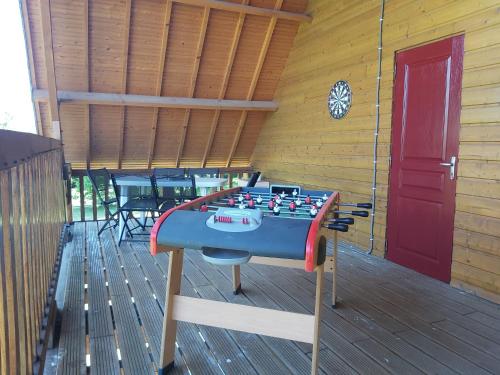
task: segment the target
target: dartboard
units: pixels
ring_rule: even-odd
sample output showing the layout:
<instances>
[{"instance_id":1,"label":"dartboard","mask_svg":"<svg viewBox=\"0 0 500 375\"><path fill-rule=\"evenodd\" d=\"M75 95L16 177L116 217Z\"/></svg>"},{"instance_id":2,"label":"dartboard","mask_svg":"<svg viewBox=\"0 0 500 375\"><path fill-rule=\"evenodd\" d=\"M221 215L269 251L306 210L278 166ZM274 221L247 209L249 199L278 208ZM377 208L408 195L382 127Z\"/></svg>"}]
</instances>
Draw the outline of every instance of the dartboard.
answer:
<instances>
[{"instance_id":1,"label":"dartboard","mask_svg":"<svg viewBox=\"0 0 500 375\"><path fill-rule=\"evenodd\" d=\"M348 112L350 108L351 104L352 96L351 90L349 85L346 81L340 80L334 84L330 91L328 98L328 108L331 116L335 119L340 119L344 117Z\"/></svg>"}]
</instances>

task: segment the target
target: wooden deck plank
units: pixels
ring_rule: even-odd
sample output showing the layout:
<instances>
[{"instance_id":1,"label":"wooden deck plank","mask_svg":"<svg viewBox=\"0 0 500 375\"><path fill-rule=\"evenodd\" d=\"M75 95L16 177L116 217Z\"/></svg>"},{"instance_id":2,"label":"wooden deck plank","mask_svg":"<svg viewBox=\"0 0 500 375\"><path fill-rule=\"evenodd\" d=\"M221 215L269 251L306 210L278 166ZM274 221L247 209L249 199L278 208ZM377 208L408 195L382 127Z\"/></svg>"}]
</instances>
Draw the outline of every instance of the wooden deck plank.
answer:
<instances>
[{"instance_id":1,"label":"wooden deck plank","mask_svg":"<svg viewBox=\"0 0 500 375\"><path fill-rule=\"evenodd\" d=\"M407 342L423 351L436 360L448 365L456 372L460 374L473 374L484 375L490 373L470 362L451 350L435 342L423 335L413 330L403 331L398 333L398 337L402 338Z\"/></svg>"},{"instance_id":2,"label":"wooden deck plank","mask_svg":"<svg viewBox=\"0 0 500 375\"><path fill-rule=\"evenodd\" d=\"M118 257L114 242L109 231L104 231L101 236L106 251L104 251L104 262L108 276L108 280L115 323L118 342L123 368L126 374L143 374L154 373L154 368L146 348L144 337L141 330L135 309L133 305L121 264Z\"/></svg>"},{"instance_id":3,"label":"wooden deck plank","mask_svg":"<svg viewBox=\"0 0 500 375\"><path fill-rule=\"evenodd\" d=\"M374 271L383 269L385 273L381 278L381 282L385 282L389 279L397 279L397 282L407 283L411 283L415 288L419 288L423 294L438 297L442 303L450 300L468 307L472 306L476 310L493 317L500 317L500 305L493 303L475 295L460 290L438 280L424 276L412 270L393 263L381 258L369 256L357 251L352 251L351 247L346 246L341 244L342 259L346 262L351 262L360 268L362 267L370 271Z\"/></svg>"},{"instance_id":4,"label":"wooden deck plank","mask_svg":"<svg viewBox=\"0 0 500 375\"><path fill-rule=\"evenodd\" d=\"M403 342L395 336L392 335L392 331L388 331L379 326L379 321L387 321L393 319L385 314L378 312L375 318L368 316L362 314L342 299L341 308L335 309L335 313L340 315L348 322L354 325L365 334L365 337L371 336L379 342L380 348L378 353L390 350L409 364L413 364L414 368L422 367L425 371L431 371L434 369L439 369L441 373L446 373L451 371L417 349ZM266 268L261 268L264 277L274 277L274 282L277 286L280 282L276 276L280 273L286 277L288 276L288 272L283 272L279 268L271 269L269 266L266 273ZM302 301L307 299L307 295L300 296L297 292L304 288L304 283L297 282L292 278L288 277L285 284L290 283L294 284L294 294ZM375 353L373 357L382 366L392 370L385 358ZM333 313L326 302L325 304L325 313ZM342 285L339 285L339 295L344 295L349 296L349 293L342 293ZM306 277L312 288L314 285L311 277ZM397 323L398 329L404 329L407 327L399 323ZM360 339L352 341L355 343L365 339L362 336ZM393 327L396 326L391 323L386 325ZM324 320L330 320L323 315ZM354 301L362 300L357 297ZM295 274L302 271L295 270ZM301 275L307 275L307 273L301 273ZM384 319L380 319L382 315Z\"/></svg>"},{"instance_id":5,"label":"wooden deck plank","mask_svg":"<svg viewBox=\"0 0 500 375\"><path fill-rule=\"evenodd\" d=\"M358 349L350 344L348 340L341 336L323 322L321 329L322 344L327 346L355 370L361 373L385 373L385 371L375 362L364 354ZM312 313L312 306L309 310L277 287L272 283L266 283L265 290L262 289L255 295L262 296L266 294L273 297L273 299L280 307L290 311L295 311L304 313ZM260 288L263 277L259 273L255 271L255 268L261 268L263 269L269 266L254 265L242 267L242 283L251 281L256 288ZM248 290L244 288L245 294L248 294ZM324 338L329 336L330 340ZM324 370L329 373L329 369ZM309 302L312 304L312 298Z\"/></svg>"},{"instance_id":6,"label":"wooden deck plank","mask_svg":"<svg viewBox=\"0 0 500 375\"><path fill-rule=\"evenodd\" d=\"M500 345L477 334L464 328L459 326L448 320L444 320L444 321L433 323L433 326L437 327L446 332L468 343L474 347L491 355L495 357L500 359Z\"/></svg>"},{"instance_id":7,"label":"wooden deck plank","mask_svg":"<svg viewBox=\"0 0 500 375\"><path fill-rule=\"evenodd\" d=\"M90 362L90 370L92 374L100 374L105 375L120 374L120 369L116 349L116 345L114 336L95 336L90 339L90 353L91 357Z\"/></svg>"},{"instance_id":8,"label":"wooden deck plank","mask_svg":"<svg viewBox=\"0 0 500 375\"><path fill-rule=\"evenodd\" d=\"M338 293L341 304L333 311L325 298L322 314L320 372L324 374L389 373L397 374L438 373L483 374L500 373L500 309L495 305L389 262L356 252L343 245L339 253ZM167 273L168 254L151 257L146 243L125 243L118 248L108 230L97 239L95 223L75 224L73 242L68 243L68 279L59 352L62 356L58 368L58 374L86 373L85 354L89 349L91 359L90 373L154 373L159 353ZM178 329L178 349L174 374L304 374L310 371L310 345L267 337L180 322ZM231 269L214 266L203 261L198 251L186 250L182 294L189 296L308 313L313 311L315 275L301 270L250 264L241 267L243 294L232 295ZM89 348L85 348L85 281L87 285ZM116 348L120 348L123 370L119 369ZM327 272L327 286L333 277ZM114 315L116 331L113 326L111 311ZM109 307L108 298L112 300L112 311ZM325 295L331 294L326 287Z\"/></svg>"},{"instance_id":9,"label":"wooden deck plank","mask_svg":"<svg viewBox=\"0 0 500 375\"><path fill-rule=\"evenodd\" d=\"M89 336L92 338L103 336L113 336L114 334L112 319L108 301L108 293L103 271L104 265L100 249L99 241L97 237L97 226L93 223L87 223L87 262L88 266L87 271L87 280L88 306Z\"/></svg>"},{"instance_id":10,"label":"wooden deck plank","mask_svg":"<svg viewBox=\"0 0 500 375\"><path fill-rule=\"evenodd\" d=\"M381 363L385 363L384 367L391 372L395 374L424 374L424 371L419 370L408 362L373 339L369 339L363 340L354 343L355 346L359 348L372 358L377 359L377 362Z\"/></svg>"},{"instance_id":11,"label":"wooden deck plank","mask_svg":"<svg viewBox=\"0 0 500 375\"><path fill-rule=\"evenodd\" d=\"M500 330L500 314L498 314L496 318L484 313L480 312L475 312L468 315L467 316L472 319L476 320L476 321L481 323L484 325L496 330Z\"/></svg>"},{"instance_id":12,"label":"wooden deck plank","mask_svg":"<svg viewBox=\"0 0 500 375\"><path fill-rule=\"evenodd\" d=\"M84 265L85 247L84 243L85 229L85 223L75 223L73 230L73 238L71 242L67 243L64 250L70 253L68 258L69 264L67 286L62 314L61 337L59 343L59 356L61 360L58 366L57 374L86 374L86 366L85 357L86 353L85 342L85 322L84 299Z\"/></svg>"},{"instance_id":13,"label":"wooden deck plank","mask_svg":"<svg viewBox=\"0 0 500 375\"><path fill-rule=\"evenodd\" d=\"M117 374L121 371L117 355L117 350L115 336L109 302L108 289L105 282L103 258L97 233L98 230L97 223L89 222L86 226L87 258L87 273L88 315L88 332L90 340L90 365L92 373L101 374Z\"/></svg>"},{"instance_id":14,"label":"wooden deck plank","mask_svg":"<svg viewBox=\"0 0 500 375\"><path fill-rule=\"evenodd\" d=\"M144 329L144 333L146 337L147 346L150 347L155 363L159 363L159 359L161 344L161 338L163 318L163 314L160 306L157 300L152 296L152 292L145 275L134 253L129 244L123 243L119 248L124 267L125 274L129 285L131 289L141 322ZM178 349L176 352L176 366L171 374L184 374L188 373L188 369Z\"/></svg>"},{"instance_id":15,"label":"wooden deck plank","mask_svg":"<svg viewBox=\"0 0 500 375\"><path fill-rule=\"evenodd\" d=\"M386 290L379 288L374 288L372 284L363 278L352 277L349 271L346 270L339 272L343 278L347 276L347 283L351 289L356 285L353 292L368 299L375 298L372 304L386 313L392 316L402 323L437 342L442 345L466 358L470 361L483 368L494 373L500 371L500 362L491 356L476 349L447 333L435 328L420 318L418 314L413 312L411 308L414 305L408 305L401 306L393 301L394 294L388 294ZM454 363L447 364L447 366L454 366ZM371 291L366 294L365 291Z\"/></svg>"},{"instance_id":16,"label":"wooden deck plank","mask_svg":"<svg viewBox=\"0 0 500 375\"><path fill-rule=\"evenodd\" d=\"M291 342L270 337L263 336L259 337L249 334L235 331L232 335L238 344L260 373L266 373L270 371L277 371L281 368L283 373L307 373L310 369L310 360L302 353L298 347ZM256 301L247 293L235 295L230 292L231 288L231 282L232 272L230 267L215 267L208 264L211 270L206 276L217 274L229 273L231 276L226 275L226 282L223 284L224 290L229 292L221 292L212 286L208 287L200 287L196 288L201 297L221 301L225 301L248 305L256 305L260 307L276 308L269 299L266 304L262 301ZM197 266L202 266L206 264L202 259L199 253L188 249L186 252L187 259ZM265 362L259 353L266 353L267 346L267 352L271 351L275 353L275 356L270 356L268 354Z\"/></svg>"},{"instance_id":17,"label":"wooden deck plank","mask_svg":"<svg viewBox=\"0 0 500 375\"><path fill-rule=\"evenodd\" d=\"M177 327L177 343L184 359L192 373L221 374L222 372L218 366L218 362L200 337L198 326L183 322L178 322ZM159 305L163 308L165 303L166 283L166 276L160 272L161 270L150 255L142 251L143 257L138 257L146 275L152 286L156 297L159 301ZM185 285L187 280L183 280L181 287L181 293L185 293L187 286ZM162 314L161 322L163 322L163 312Z\"/></svg>"}]
</instances>

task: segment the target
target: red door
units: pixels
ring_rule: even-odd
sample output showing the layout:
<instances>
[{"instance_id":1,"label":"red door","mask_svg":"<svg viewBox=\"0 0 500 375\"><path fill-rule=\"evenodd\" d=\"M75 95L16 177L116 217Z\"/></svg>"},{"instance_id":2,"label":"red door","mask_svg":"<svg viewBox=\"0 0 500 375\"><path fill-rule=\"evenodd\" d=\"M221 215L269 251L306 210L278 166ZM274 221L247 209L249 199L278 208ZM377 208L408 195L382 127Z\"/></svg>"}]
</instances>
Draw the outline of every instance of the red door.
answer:
<instances>
[{"instance_id":1,"label":"red door","mask_svg":"<svg viewBox=\"0 0 500 375\"><path fill-rule=\"evenodd\" d=\"M387 229L387 258L397 263L446 282L450 282L452 253L456 182L456 159L458 152L463 50L463 36L458 36L401 52L396 55L396 75L394 85L394 94L392 128L392 142ZM455 165L450 165L454 157Z\"/></svg>"}]
</instances>

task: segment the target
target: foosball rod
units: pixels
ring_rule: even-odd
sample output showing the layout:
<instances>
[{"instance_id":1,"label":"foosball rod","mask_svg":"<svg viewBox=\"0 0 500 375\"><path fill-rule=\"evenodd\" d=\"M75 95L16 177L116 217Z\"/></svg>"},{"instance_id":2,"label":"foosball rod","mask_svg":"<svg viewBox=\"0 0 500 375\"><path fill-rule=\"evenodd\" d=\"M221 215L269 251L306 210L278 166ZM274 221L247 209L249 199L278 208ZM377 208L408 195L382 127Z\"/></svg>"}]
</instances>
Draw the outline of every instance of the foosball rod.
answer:
<instances>
[{"instance_id":1,"label":"foosball rod","mask_svg":"<svg viewBox=\"0 0 500 375\"><path fill-rule=\"evenodd\" d=\"M355 216L363 217L367 217L369 216L369 212L367 211L354 211L336 210L338 211L333 211L333 213L350 215Z\"/></svg>"},{"instance_id":2,"label":"foosball rod","mask_svg":"<svg viewBox=\"0 0 500 375\"><path fill-rule=\"evenodd\" d=\"M283 215L284 216L295 219L300 219L304 220L305 219L310 220L315 218L313 217L312 217L306 213L289 211L284 209L279 211L281 212L277 216L274 212L268 209L264 210L262 210L264 216L274 216L274 217ZM216 209L223 207L226 208L229 206L221 206L207 205L208 208L212 210L210 211L215 213ZM234 207L228 207L231 208L238 209L237 205ZM249 209L251 208L247 208L245 209Z\"/></svg>"},{"instance_id":3,"label":"foosball rod","mask_svg":"<svg viewBox=\"0 0 500 375\"><path fill-rule=\"evenodd\" d=\"M311 206L315 203L313 202L310 204L303 203L303 205L299 207L296 207L296 210L309 211ZM269 202L269 200L266 201L262 200L264 201L260 204L259 204L255 202L255 207L257 208L268 209L267 205ZM227 205L229 198L224 198L219 201L224 201ZM279 205L279 207L287 208L288 204L281 204L283 205ZM236 203L235 207L240 203L236 200L235 199ZM246 200L242 202L249 202ZM287 203L291 203L291 200L290 202ZM320 207L317 208L320 209Z\"/></svg>"},{"instance_id":4,"label":"foosball rod","mask_svg":"<svg viewBox=\"0 0 500 375\"><path fill-rule=\"evenodd\" d=\"M337 205L342 206L347 206L359 208L372 209L372 203L342 203L342 202Z\"/></svg>"},{"instance_id":5,"label":"foosball rod","mask_svg":"<svg viewBox=\"0 0 500 375\"><path fill-rule=\"evenodd\" d=\"M259 195L264 199L270 199L277 195L281 197L279 193L274 193L272 194L268 192L263 193L253 192L249 192L252 197L258 197ZM306 198L308 195L298 194L294 197L294 196L289 194L284 197L281 199L285 199L294 200L300 197L302 199ZM323 199L323 196L309 195L310 198L313 199L317 200L319 199ZM240 193L236 193L234 194L235 196L244 195L247 193L246 192L242 192ZM332 195L328 195L329 198Z\"/></svg>"}]
</instances>

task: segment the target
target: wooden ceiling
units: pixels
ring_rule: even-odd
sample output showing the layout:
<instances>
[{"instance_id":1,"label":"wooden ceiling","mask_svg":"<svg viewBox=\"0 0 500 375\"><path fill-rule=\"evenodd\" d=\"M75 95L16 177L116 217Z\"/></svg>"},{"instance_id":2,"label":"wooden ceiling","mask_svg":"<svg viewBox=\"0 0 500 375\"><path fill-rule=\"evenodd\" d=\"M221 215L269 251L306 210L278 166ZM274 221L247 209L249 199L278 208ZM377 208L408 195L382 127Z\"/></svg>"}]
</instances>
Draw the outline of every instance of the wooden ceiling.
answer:
<instances>
[{"instance_id":1,"label":"wooden ceiling","mask_svg":"<svg viewBox=\"0 0 500 375\"><path fill-rule=\"evenodd\" d=\"M76 167L145 168L164 166L248 166L261 127L267 112L276 110L278 106L273 97L299 24L312 19L304 13L308 0L21 0L38 132L43 135L62 139L66 160Z\"/></svg>"}]
</instances>

